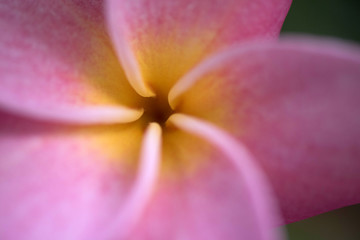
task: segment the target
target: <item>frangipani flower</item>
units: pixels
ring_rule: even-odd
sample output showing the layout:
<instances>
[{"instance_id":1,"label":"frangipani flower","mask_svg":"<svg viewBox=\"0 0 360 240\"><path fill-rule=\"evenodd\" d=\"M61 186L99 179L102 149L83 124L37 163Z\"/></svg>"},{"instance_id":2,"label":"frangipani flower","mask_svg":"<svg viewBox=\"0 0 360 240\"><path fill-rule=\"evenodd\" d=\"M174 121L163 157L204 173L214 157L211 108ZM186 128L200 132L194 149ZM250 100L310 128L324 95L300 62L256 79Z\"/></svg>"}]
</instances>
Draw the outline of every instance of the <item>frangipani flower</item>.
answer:
<instances>
[{"instance_id":1,"label":"frangipani flower","mask_svg":"<svg viewBox=\"0 0 360 240\"><path fill-rule=\"evenodd\" d=\"M0 170L0 239L281 239L281 235L271 230L283 218L287 223L360 201L359 123L360 55L358 48L337 43L302 39L287 39L275 42L291 2L287 0L228 0L224 1L156 0L61 1L41 0L35 1L5 0L0 3L0 82L1 129L0 148L1 155ZM282 215L276 210L279 203Z\"/></svg>"}]
</instances>

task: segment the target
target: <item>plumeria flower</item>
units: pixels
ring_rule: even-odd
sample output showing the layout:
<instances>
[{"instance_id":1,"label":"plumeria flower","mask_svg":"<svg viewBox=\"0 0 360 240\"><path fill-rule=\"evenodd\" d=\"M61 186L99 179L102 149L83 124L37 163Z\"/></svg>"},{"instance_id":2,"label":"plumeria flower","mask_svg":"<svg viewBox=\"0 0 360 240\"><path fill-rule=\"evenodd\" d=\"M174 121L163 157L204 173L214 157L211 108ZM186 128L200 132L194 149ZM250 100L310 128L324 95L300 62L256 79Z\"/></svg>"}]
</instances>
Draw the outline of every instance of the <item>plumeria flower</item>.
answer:
<instances>
[{"instance_id":1,"label":"plumeria flower","mask_svg":"<svg viewBox=\"0 0 360 240\"><path fill-rule=\"evenodd\" d=\"M358 47L332 41L303 38L289 38L277 40L283 21L291 4L290 0L65 0L2 0L0 4L0 107L1 123L0 154L0 239L177 239L225 239L274 240L283 238L281 232L274 231L275 226L295 221L337 208L360 202L360 110L360 52Z\"/></svg>"}]
</instances>

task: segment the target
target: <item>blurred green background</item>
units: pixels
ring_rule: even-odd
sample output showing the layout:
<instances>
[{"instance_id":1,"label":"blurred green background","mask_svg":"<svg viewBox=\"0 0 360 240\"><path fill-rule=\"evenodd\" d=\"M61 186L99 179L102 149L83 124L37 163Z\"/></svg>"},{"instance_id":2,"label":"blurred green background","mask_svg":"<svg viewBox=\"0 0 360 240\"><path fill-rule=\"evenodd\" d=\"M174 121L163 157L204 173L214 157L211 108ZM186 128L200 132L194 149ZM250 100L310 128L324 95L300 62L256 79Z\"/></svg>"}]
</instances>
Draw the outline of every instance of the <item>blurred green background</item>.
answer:
<instances>
[{"instance_id":1,"label":"blurred green background","mask_svg":"<svg viewBox=\"0 0 360 240\"><path fill-rule=\"evenodd\" d=\"M360 42L360 0L294 0L283 27L283 32L299 33L303 33L317 35L338 37L339 38Z\"/></svg>"},{"instance_id":2,"label":"blurred green background","mask_svg":"<svg viewBox=\"0 0 360 240\"><path fill-rule=\"evenodd\" d=\"M284 24L282 32L287 34L292 33L303 33L307 35L327 36L344 39L350 41L360 43L360 0L293 0L292 6ZM305 220L287 225L288 236L290 240L360 240L360 205L356 205L327 213Z\"/></svg>"}]
</instances>

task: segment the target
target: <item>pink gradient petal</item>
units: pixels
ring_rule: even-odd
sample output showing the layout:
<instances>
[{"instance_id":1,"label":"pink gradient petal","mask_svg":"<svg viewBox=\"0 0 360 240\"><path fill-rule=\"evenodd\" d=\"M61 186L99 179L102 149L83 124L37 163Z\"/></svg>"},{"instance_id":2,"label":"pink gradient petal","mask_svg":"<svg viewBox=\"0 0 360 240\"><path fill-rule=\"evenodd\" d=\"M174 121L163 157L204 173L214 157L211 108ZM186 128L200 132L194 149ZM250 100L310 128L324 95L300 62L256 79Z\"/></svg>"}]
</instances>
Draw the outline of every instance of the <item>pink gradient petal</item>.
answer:
<instances>
[{"instance_id":1,"label":"pink gradient petal","mask_svg":"<svg viewBox=\"0 0 360 240\"><path fill-rule=\"evenodd\" d=\"M78 111L79 107L97 105L126 105L136 98L136 94L127 82L109 41L104 29L102 17L102 1L54 1L42 0L38 1L6 0L0 3L0 27L5 34L0 34L0 85L0 104L2 108L17 114L23 112L28 116L32 114L36 117L43 116L53 118L60 115L60 119L72 117L67 112L77 112L76 115L82 115Z\"/></svg>"},{"instance_id":2,"label":"pink gradient petal","mask_svg":"<svg viewBox=\"0 0 360 240\"><path fill-rule=\"evenodd\" d=\"M203 58L216 51L233 44L255 39L273 39L277 37L292 0L215 0L209 1L175 0L171 1L163 0L126 0L122 1L107 0L108 26L119 55L128 75L130 81L134 81L133 85L146 79L153 89L162 94L171 87L174 82ZM137 92L142 92L140 85Z\"/></svg>"},{"instance_id":3,"label":"pink gradient petal","mask_svg":"<svg viewBox=\"0 0 360 240\"><path fill-rule=\"evenodd\" d=\"M227 137L215 133L217 139L222 141L222 145L208 146L208 139L202 141L198 138L195 148L201 148L205 143L211 150L202 155L202 163L189 172L183 172L178 168L179 173L174 175L163 170L160 176L157 187L144 213L144 217L138 222L132 234L130 239L146 239L150 240L181 239L207 240L218 239L278 239L276 233L269 229L275 221L275 214L269 206L273 207L271 193L259 176L259 169L254 168L249 157L243 149ZM199 124L191 125L179 119L179 125L184 124L191 129L191 133L196 135L200 133L190 127L195 127L202 130L202 138L214 137L214 133L208 133L206 127L200 129ZM193 161L192 151L187 150L188 160ZM249 176L256 182L251 182L251 187L247 181ZM164 158L167 162L175 159ZM221 152L225 146L225 153ZM235 154L238 158L233 160ZM248 171L247 175L242 171Z\"/></svg>"},{"instance_id":4,"label":"pink gradient petal","mask_svg":"<svg viewBox=\"0 0 360 240\"><path fill-rule=\"evenodd\" d=\"M57 240L72 239L86 240L93 239L101 239L97 236L104 234L114 217L114 212L118 212L122 205L124 197L127 193L132 183L132 171L127 169L118 162L121 158L115 161L91 145L92 134L83 135L71 128L26 121L15 117L0 113L0 150L1 154L0 165L0 239L8 240L17 239L42 240L53 239ZM98 135L96 131L94 135Z\"/></svg>"},{"instance_id":5,"label":"pink gradient petal","mask_svg":"<svg viewBox=\"0 0 360 240\"><path fill-rule=\"evenodd\" d=\"M268 176L279 199L283 213L287 222L291 222L309 217L337 208L353 204L360 203L360 139L360 112L358 104L360 100L360 51L358 47L343 44L333 41L292 38L275 43L259 43L229 50L206 61L183 79L173 91L182 101L179 106L179 110L211 121L233 133L245 144L264 169Z\"/></svg>"}]
</instances>

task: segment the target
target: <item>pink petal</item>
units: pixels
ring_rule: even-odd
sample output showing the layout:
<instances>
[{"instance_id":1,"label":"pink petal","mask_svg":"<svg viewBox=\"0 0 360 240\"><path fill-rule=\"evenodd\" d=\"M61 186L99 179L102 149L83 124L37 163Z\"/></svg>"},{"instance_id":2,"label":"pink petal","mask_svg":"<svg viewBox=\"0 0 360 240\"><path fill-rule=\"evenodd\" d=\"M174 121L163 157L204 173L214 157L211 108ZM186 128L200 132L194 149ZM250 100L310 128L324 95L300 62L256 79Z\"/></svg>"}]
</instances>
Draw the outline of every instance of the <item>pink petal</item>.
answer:
<instances>
[{"instance_id":1,"label":"pink petal","mask_svg":"<svg viewBox=\"0 0 360 240\"><path fill-rule=\"evenodd\" d=\"M178 107L180 111L207 119L217 124L231 132L243 141L267 173L279 199L286 221L290 222L306 218L326 211L360 202L360 140L360 112L358 104L360 100L360 52L358 47L347 46L336 42L293 39L276 43L262 43L231 49L207 61L183 78L172 91L174 96L182 101Z\"/></svg>"},{"instance_id":2,"label":"pink petal","mask_svg":"<svg viewBox=\"0 0 360 240\"><path fill-rule=\"evenodd\" d=\"M235 140L218 130L212 130L212 126L205 126L206 123L194 123L189 120L177 119L169 118L183 129L204 139L205 141L195 138L196 145L193 137L189 137L188 133L179 133L174 137L184 144L165 149L169 142L169 133L164 135L165 153L163 160L164 164L172 162L176 168L171 172L163 170L156 190L142 218L130 239L194 239L198 240L225 239L279 239L271 226L275 220L275 214L272 195L262 177L261 171L252 164L253 161L246 152ZM198 165L193 169L185 169L177 159L186 157L187 163ZM185 146L186 151L183 156L180 149ZM215 137L220 141L207 140ZM198 159L199 148L201 153L201 159ZM209 143L215 144L211 147Z\"/></svg>"},{"instance_id":3,"label":"pink petal","mask_svg":"<svg viewBox=\"0 0 360 240\"><path fill-rule=\"evenodd\" d=\"M291 0L218 0L208 1L174 0L170 1L164 0L126 0L122 1L108 0L107 8L109 29L118 51L119 56L124 66L129 79L136 90L143 95L150 94L149 85L159 94L165 94L174 82L203 58L208 55L225 47L252 39L272 39L278 36L283 21L291 4Z\"/></svg>"},{"instance_id":4,"label":"pink petal","mask_svg":"<svg viewBox=\"0 0 360 240\"><path fill-rule=\"evenodd\" d=\"M152 196L154 189L156 185L160 167L161 166L162 138L162 128L156 123L150 123L145 132L143 139L138 170L137 177L127 199L118 215L112 222L106 237L102 235L102 239L118 238L123 239L127 238L132 231L134 227L141 218L144 210ZM119 227L121 227L121 231L119 234Z\"/></svg>"},{"instance_id":5,"label":"pink petal","mask_svg":"<svg viewBox=\"0 0 360 240\"><path fill-rule=\"evenodd\" d=\"M38 117L55 118L61 114L60 118L68 118L74 113L81 115L80 107L84 106L88 107L95 104L99 107L110 105L124 105L133 106L137 98L135 93L127 82L103 27L102 2L72 1L53 1L43 0L37 1L7 0L0 3L0 27L5 34L0 35L0 95L0 106L15 113L21 113Z\"/></svg>"},{"instance_id":6,"label":"pink petal","mask_svg":"<svg viewBox=\"0 0 360 240\"><path fill-rule=\"evenodd\" d=\"M27 121L1 113L0 146L1 157L0 166L0 239L32 239L36 240L59 239L96 239L105 232L123 203L124 197L132 183L132 170L126 168L124 159L131 160L124 154L113 157L105 152L94 143L94 139L102 137L101 133L95 129L76 130L72 128ZM129 139L124 137L119 131L120 138L115 147L118 149L125 146ZM133 145L134 150L138 150L138 146ZM110 129L102 128L105 132ZM131 147L125 150L131 151Z\"/></svg>"}]
</instances>

